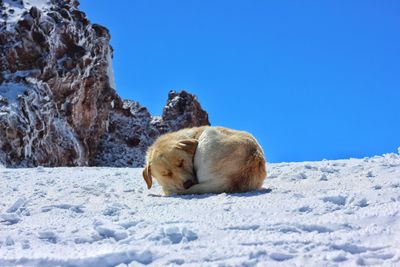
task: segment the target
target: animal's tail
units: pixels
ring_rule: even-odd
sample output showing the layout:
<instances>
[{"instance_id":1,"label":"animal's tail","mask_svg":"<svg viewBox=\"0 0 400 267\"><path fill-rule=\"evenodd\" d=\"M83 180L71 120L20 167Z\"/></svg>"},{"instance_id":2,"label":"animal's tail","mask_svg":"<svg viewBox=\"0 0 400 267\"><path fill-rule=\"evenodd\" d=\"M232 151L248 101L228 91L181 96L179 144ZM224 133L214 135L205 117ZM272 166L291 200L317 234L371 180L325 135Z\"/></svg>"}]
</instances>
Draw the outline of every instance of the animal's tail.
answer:
<instances>
[{"instance_id":1,"label":"animal's tail","mask_svg":"<svg viewBox=\"0 0 400 267\"><path fill-rule=\"evenodd\" d=\"M259 184L260 188L267 174L266 171L266 161L263 153L260 147L257 147L253 153L250 156L248 160L252 170L252 174Z\"/></svg>"}]
</instances>

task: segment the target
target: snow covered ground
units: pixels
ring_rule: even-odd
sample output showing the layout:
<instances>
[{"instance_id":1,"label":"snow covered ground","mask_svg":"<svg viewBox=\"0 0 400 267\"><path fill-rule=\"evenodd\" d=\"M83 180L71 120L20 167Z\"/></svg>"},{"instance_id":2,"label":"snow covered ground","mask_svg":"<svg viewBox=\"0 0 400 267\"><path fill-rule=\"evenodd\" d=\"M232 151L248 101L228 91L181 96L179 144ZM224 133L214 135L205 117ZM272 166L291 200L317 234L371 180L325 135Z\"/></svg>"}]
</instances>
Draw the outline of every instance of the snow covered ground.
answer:
<instances>
[{"instance_id":1,"label":"snow covered ground","mask_svg":"<svg viewBox=\"0 0 400 267\"><path fill-rule=\"evenodd\" d=\"M305 266L363 265L400 266L400 156L396 153L371 158L314 162L269 164L268 169L269 176L262 191L240 194L231 194L163 197L159 186L147 192L141 176L141 169L117 168L70 168L0 169L0 266L18 265L39 266L137 266L149 264L156 266L176 265L193 266L286 266L300 265Z\"/></svg>"}]
</instances>

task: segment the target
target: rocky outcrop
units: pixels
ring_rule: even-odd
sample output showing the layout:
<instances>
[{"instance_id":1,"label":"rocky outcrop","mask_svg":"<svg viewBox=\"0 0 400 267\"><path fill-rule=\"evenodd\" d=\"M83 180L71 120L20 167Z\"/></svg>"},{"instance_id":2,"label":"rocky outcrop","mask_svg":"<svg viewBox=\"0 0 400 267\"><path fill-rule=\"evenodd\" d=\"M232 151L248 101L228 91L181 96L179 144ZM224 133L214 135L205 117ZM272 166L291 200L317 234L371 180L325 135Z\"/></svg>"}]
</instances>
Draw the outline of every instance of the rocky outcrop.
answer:
<instances>
[{"instance_id":1,"label":"rocky outcrop","mask_svg":"<svg viewBox=\"0 0 400 267\"><path fill-rule=\"evenodd\" d=\"M137 102L131 101L124 101L122 109L116 109L110 114L109 123L106 133L102 137L98 146L97 152L91 165L110 166L117 166L115 167L130 166L138 167L144 165L144 156L148 146L152 144L158 136L164 133L188 127L204 125L209 125L208 115L201 107L196 97L184 91L180 92L171 91L161 117L152 117L146 108L142 106Z\"/></svg>"},{"instance_id":2,"label":"rocky outcrop","mask_svg":"<svg viewBox=\"0 0 400 267\"><path fill-rule=\"evenodd\" d=\"M28 1L2 0L0 6L0 163L9 167L50 166L79 166L83 165L138 166L143 163L144 151L161 133L186 127L209 124L207 114L201 108L195 97L184 91L180 93L171 92L162 116L153 118L145 108L132 101L123 101L116 95L111 60L113 51L109 43L111 37L107 29L99 25L90 23L85 14L78 9L78 0L35 0L35 6L31 6Z\"/></svg>"},{"instance_id":3,"label":"rocky outcrop","mask_svg":"<svg viewBox=\"0 0 400 267\"><path fill-rule=\"evenodd\" d=\"M178 93L174 91L171 91L168 96L168 100L163 110L162 121L168 126L167 131L175 131L184 128L203 125L209 125L208 114L201 108L200 104L197 100L196 96L192 95L185 91Z\"/></svg>"}]
</instances>

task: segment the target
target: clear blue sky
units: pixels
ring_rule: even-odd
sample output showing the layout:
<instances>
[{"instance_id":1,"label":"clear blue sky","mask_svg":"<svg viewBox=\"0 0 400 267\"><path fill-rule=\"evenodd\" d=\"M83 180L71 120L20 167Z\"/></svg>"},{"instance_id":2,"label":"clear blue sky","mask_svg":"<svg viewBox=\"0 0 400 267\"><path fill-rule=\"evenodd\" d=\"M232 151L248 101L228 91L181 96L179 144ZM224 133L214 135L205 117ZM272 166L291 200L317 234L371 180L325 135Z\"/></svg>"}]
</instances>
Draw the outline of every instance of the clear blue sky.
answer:
<instances>
[{"instance_id":1,"label":"clear blue sky","mask_svg":"<svg viewBox=\"0 0 400 267\"><path fill-rule=\"evenodd\" d=\"M91 21L105 26L110 30L112 37L111 43L115 50L113 62L118 93L124 98L138 101L156 115L161 114L169 89L185 89L197 95L202 105L208 112L212 124L250 131L261 142L269 162L318 160L368 156L396 151L400 141L400 4L398 0L389 1L344 1L285 1L183 0L131 1L81 0L81 7Z\"/></svg>"}]
</instances>

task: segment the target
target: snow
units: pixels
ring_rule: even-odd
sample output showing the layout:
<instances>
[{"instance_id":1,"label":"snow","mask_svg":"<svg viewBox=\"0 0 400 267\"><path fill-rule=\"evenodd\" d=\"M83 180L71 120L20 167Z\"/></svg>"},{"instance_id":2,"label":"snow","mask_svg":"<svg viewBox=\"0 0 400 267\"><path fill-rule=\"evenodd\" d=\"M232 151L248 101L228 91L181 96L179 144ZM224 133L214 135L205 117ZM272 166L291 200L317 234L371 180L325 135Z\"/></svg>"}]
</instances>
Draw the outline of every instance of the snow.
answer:
<instances>
[{"instance_id":1,"label":"snow","mask_svg":"<svg viewBox=\"0 0 400 267\"><path fill-rule=\"evenodd\" d=\"M208 266L272 266L289 265L310 266L365 265L396 266L400 264L400 156L395 153L370 158L314 162L267 164L268 176L261 191L238 194L211 194L192 196L163 196L158 185L148 191L141 175L142 169L126 168L74 167L68 168L0 169L0 262L0 266L20 265L29 266L137 266L149 264L155 266L197 265Z\"/></svg>"}]
</instances>

